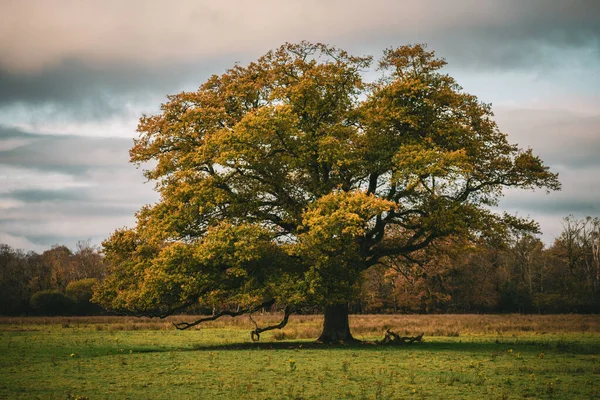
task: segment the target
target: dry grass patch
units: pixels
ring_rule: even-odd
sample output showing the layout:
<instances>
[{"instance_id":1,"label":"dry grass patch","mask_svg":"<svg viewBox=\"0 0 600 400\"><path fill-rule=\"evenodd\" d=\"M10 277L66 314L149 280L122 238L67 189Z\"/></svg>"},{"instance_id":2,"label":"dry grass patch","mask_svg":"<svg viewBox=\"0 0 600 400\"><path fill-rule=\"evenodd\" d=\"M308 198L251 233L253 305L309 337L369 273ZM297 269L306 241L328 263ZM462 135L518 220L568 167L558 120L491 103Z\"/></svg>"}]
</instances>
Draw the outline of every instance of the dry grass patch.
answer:
<instances>
[{"instance_id":1,"label":"dry grass patch","mask_svg":"<svg viewBox=\"0 0 600 400\"><path fill-rule=\"evenodd\" d=\"M358 338L380 338L388 328L402 335L413 336L422 333L426 336L455 337L466 335L494 335L498 336L515 334L576 333L600 333L600 317L596 315L520 315L516 314L506 315L394 315L350 315L350 325L354 336ZM175 330L174 323L184 321L192 321L203 316L174 316L163 319L156 318L113 316L89 316L85 317L0 317L0 330L26 330L34 326L59 326L63 328L90 328L100 331ZM272 332L274 340L310 339L318 337L323 323L323 315L293 315L284 330ZM192 329L219 329L252 330L255 326L246 315L236 318L226 317L198 325ZM253 319L261 326L277 324L283 318L281 313L254 314Z\"/></svg>"}]
</instances>

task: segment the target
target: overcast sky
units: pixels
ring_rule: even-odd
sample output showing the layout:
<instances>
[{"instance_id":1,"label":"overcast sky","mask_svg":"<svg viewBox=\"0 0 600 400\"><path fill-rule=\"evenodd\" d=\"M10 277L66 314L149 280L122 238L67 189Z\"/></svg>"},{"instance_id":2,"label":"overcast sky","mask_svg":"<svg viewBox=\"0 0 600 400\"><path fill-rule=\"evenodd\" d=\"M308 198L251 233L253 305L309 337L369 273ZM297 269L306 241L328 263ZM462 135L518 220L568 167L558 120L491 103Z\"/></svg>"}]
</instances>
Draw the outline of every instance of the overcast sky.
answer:
<instances>
[{"instance_id":1,"label":"overcast sky","mask_svg":"<svg viewBox=\"0 0 600 400\"><path fill-rule=\"evenodd\" d=\"M118 227L134 225L134 212L143 205L158 200L151 183L145 183L141 172L127 161L140 114L156 112L166 95L195 89L211 75L221 73L235 62L245 63L284 43L305 40L333 44L355 53L378 56L383 49L410 43L424 43L449 62L446 70L468 91L493 106L500 129L523 148L531 147L561 176L562 192L509 192L500 204L503 209L539 220L543 231L542 241L549 244L560 234L562 218L567 215L600 217L600 0L457 0L453 1L337 0L193 0L165 1L141 0L0 0L0 243L38 252L60 243L72 247L79 239L98 244Z\"/></svg>"}]
</instances>

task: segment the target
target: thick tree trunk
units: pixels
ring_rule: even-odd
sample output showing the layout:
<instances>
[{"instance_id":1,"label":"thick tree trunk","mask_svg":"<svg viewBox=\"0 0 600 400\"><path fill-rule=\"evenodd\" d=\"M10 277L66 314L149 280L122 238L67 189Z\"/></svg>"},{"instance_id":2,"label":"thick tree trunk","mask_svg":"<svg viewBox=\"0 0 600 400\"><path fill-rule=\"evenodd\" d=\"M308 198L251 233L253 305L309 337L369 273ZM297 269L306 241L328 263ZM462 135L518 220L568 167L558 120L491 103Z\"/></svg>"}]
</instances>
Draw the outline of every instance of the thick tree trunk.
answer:
<instances>
[{"instance_id":1,"label":"thick tree trunk","mask_svg":"<svg viewBox=\"0 0 600 400\"><path fill-rule=\"evenodd\" d=\"M348 314L348 304L345 303L327 306L325 309L323 330L317 342L328 343L344 343L357 341L352 336L350 332Z\"/></svg>"}]
</instances>

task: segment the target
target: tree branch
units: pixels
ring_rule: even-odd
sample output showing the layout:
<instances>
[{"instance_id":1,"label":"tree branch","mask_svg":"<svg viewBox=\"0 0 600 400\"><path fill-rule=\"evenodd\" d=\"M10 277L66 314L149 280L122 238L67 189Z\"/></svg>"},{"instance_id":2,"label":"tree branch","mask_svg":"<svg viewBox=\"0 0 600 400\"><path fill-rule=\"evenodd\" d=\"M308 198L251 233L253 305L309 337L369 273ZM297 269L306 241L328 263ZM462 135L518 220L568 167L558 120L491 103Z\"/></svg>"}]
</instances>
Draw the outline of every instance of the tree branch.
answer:
<instances>
[{"instance_id":1,"label":"tree branch","mask_svg":"<svg viewBox=\"0 0 600 400\"><path fill-rule=\"evenodd\" d=\"M250 308L240 310L235 312L226 310L218 313L210 317L202 318L190 323L186 322L174 323L174 326L179 330L185 330L205 322L217 320L219 318L225 316L235 317L246 314L250 314L255 312L263 308L271 307L275 302L274 298L257 306Z\"/></svg>"},{"instance_id":2,"label":"tree branch","mask_svg":"<svg viewBox=\"0 0 600 400\"><path fill-rule=\"evenodd\" d=\"M276 329L281 329L287 325L289 318L293 311L289 306L286 306L284 310L284 316L282 320L279 324L269 326L262 328L258 327L258 325L252 318L252 313L249 314L250 320L255 324L255 330L251 331L251 337L253 341L260 341L260 334L263 332Z\"/></svg>"},{"instance_id":3,"label":"tree branch","mask_svg":"<svg viewBox=\"0 0 600 400\"><path fill-rule=\"evenodd\" d=\"M368 187L367 194L374 194L377 188L377 184L379 176L379 174L377 173L372 173L369 178L369 182Z\"/></svg>"},{"instance_id":4,"label":"tree branch","mask_svg":"<svg viewBox=\"0 0 600 400\"><path fill-rule=\"evenodd\" d=\"M178 312L178 311L182 311L189 307L195 303L195 301L189 301L178 306L172 308L168 311L162 312L155 311L157 312L150 311L144 312L131 312L123 310L117 310L111 311L118 315L135 317L142 318L140 317L158 318L163 319L172 315Z\"/></svg>"}]
</instances>

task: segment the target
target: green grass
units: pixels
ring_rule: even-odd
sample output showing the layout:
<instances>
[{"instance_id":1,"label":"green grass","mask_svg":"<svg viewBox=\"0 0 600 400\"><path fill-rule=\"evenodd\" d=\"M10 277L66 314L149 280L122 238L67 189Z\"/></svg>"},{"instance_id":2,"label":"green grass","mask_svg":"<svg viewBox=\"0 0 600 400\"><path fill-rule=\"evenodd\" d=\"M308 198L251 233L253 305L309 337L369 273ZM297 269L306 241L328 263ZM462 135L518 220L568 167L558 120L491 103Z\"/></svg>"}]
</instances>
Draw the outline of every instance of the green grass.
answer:
<instances>
[{"instance_id":1,"label":"green grass","mask_svg":"<svg viewBox=\"0 0 600 400\"><path fill-rule=\"evenodd\" d=\"M451 330L439 336L425 336L425 343L404 347L380 347L367 344L352 346L319 346L306 339L290 341L275 340L274 335L265 333L260 344L250 342L247 327L234 323L195 330L179 331L168 328L134 326L131 320L55 319L28 319L0 321L0 399L71 398L107 399L120 398L141 399L164 398L298 399L347 398L360 399L445 398L500 399L504 398L573 399L600 398L600 334L597 330L596 317L588 317L587 328L579 333L564 329L543 333L528 329L489 333L490 325L485 321L479 331L472 326L468 333ZM298 317L299 321L291 329L301 333L303 325L314 327L315 318ZM391 317L380 316L371 323Z\"/></svg>"}]
</instances>

